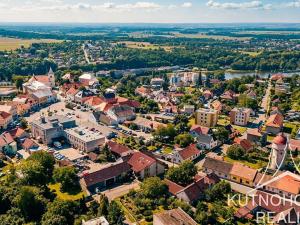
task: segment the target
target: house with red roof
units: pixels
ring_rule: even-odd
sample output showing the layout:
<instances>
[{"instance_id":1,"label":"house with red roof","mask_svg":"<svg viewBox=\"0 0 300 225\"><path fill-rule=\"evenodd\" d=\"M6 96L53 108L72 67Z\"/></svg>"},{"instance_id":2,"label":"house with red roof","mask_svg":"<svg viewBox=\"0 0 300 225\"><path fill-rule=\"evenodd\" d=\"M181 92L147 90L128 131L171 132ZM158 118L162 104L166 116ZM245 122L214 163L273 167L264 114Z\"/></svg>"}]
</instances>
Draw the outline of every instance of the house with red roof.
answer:
<instances>
[{"instance_id":1,"label":"house with red roof","mask_svg":"<svg viewBox=\"0 0 300 225\"><path fill-rule=\"evenodd\" d=\"M84 102L84 106L85 105L91 108L92 109L97 109L98 106L102 103L103 103L103 102L102 98L101 98L97 96L93 96L89 98Z\"/></svg>"},{"instance_id":2,"label":"house with red roof","mask_svg":"<svg viewBox=\"0 0 300 225\"><path fill-rule=\"evenodd\" d=\"M129 164L125 161L120 161L112 164L108 164L103 167L100 168L95 171L89 172L90 171L85 172L81 175L80 182L81 188L87 192L88 193L92 193L90 194L96 193L102 189L106 188L113 185L117 183L121 183L124 177L124 176L132 174L131 173L131 169Z\"/></svg>"},{"instance_id":3,"label":"house with red roof","mask_svg":"<svg viewBox=\"0 0 300 225\"><path fill-rule=\"evenodd\" d=\"M119 158L119 157L123 157L128 155L134 152L126 146L124 145L122 145L112 141L109 141L106 143L109 149L113 154Z\"/></svg>"},{"instance_id":4,"label":"house with red roof","mask_svg":"<svg viewBox=\"0 0 300 225\"><path fill-rule=\"evenodd\" d=\"M248 139L239 138L235 138L234 141L234 143L238 145L243 148L246 152L248 152L253 149L254 146L251 141L247 140Z\"/></svg>"},{"instance_id":5,"label":"house with red roof","mask_svg":"<svg viewBox=\"0 0 300 225\"><path fill-rule=\"evenodd\" d=\"M283 123L284 117L279 113L275 113L277 114L272 114L268 119L266 123L266 132L271 134L276 135L280 132L283 127Z\"/></svg>"},{"instance_id":6,"label":"house with red roof","mask_svg":"<svg viewBox=\"0 0 300 225\"><path fill-rule=\"evenodd\" d=\"M192 161L198 158L204 152L203 150L199 150L196 144L191 144L191 145L183 149L175 150L174 154L173 155L173 162L179 164L183 162L183 161L190 160Z\"/></svg>"},{"instance_id":7,"label":"house with red roof","mask_svg":"<svg viewBox=\"0 0 300 225\"><path fill-rule=\"evenodd\" d=\"M5 132L0 135L0 152L2 152L7 155L15 155L17 151L17 144L14 140L10 133L9 132Z\"/></svg>"},{"instance_id":8,"label":"house with red roof","mask_svg":"<svg viewBox=\"0 0 300 225\"><path fill-rule=\"evenodd\" d=\"M238 96L234 91L230 90L229 90L225 92L219 97L223 100L226 101L232 101L232 102L236 101Z\"/></svg>"},{"instance_id":9,"label":"house with red roof","mask_svg":"<svg viewBox=\"0 0 300 225\"><path fill-rule=\"evenodd\" d=\"M32 139L28 138L26 138L22 144L23 149L27 151L30 155L32 152L36 152L38 150L43 150L38 148L41 147L34 141Z\"/></svg>"},{"instance_id":10,"label":"house with red roof","mask_svg":"<svg viewBox=\"0 0 300 225\"><path fill-rule=\"evenodd\" d=\"M209 188L213 185L219 182L220 180L216 175L212 174L209 174L205 175L196 175L193 182L190 184L186 186L182 186L170 180L166 179L165 178L165 183L167 184L169 191L169 193L186 202L190 204L200 199L203 195L205 190Z\"/></svg>"},{"instance_id":11,"label":"house with red roof","mask_svg":"<svg viewBox=\"0 0 300 225\"><path fill-rule=\"evenodd\" d=\"M112 119L118 122L118 123L122 123L128 120L133 120L136 118L136 114L134 112L132 108L126 105L114 105L107 111L107 115Z\"/></svg>"},{"instance_id":12,"label":"house with red roof","mask_svg":"<svg viewBox=\"0 0 300 225\"><path fill-rule=\"evenodd\" d=\"M138 86L135 90L135 92L136 94L141 96L144 97L148 97L150 96L152 92L151 89L143 86L139 87Z\"/></svg>"},{"instance_id":13,"label":"house with red roof","mask_svg":"<svg viewBox=\"0 0 300 225\"><path fill-rule=\"evenodd\" d=\"M19 143L26 138L30 138L28 137L30 136L28 132L27 132L23 129L19 127L16 128L8 131L11 135L16 142L17 140L17 143Z\"/></svg>"},{"instance_id":14,"label":"house with red roof","mask_svg":"<svg viewBox=\"0 0 300 225\"><path fill-rule=\"evenodd\" d=\"M211 128L202 126L200 125L193 125L190 130L190 132L189 132L192 136L197 137L200 135L211 135L212 133L212 132Z\"/></svg>"},{"instance_id":15,"label":"house with red roof","mask_svg":"<svg viewBox=\"0 0 300 225\"><path fill-rule=\"evenodd\" d=\"M7 128L10 122L11 123L12 121L12 114L8 113L4 111L0 111L0 130L4 129L8 129Z\"/></svg>"},{"instance_id":16,"label":"house with red roof","mask_svg":"<svg viewBox=\"0 0 300 225\"><path fill-rule=\"evenodd\" d=\"M140 179L143 179L148 177L155 176L162 174L165 170L165 166L154 158L141 152L134 152L131 157L128 161L128 163L136 176Z\"/></svg>"}]
</instances>

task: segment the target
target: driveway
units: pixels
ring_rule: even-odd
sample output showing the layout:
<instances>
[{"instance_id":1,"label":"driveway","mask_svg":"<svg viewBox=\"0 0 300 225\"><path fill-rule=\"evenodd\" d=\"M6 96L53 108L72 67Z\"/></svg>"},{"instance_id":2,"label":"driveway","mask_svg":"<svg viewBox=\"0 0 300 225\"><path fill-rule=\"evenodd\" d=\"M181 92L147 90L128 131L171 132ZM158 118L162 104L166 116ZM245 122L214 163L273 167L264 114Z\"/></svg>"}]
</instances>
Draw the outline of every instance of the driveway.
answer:
<instances>
[{"instance_id":1,"label":"driveway","mask_svg":"<svg viewBox=\"0 0 300 225\"><path fill-rule=\"evenodd\" d=\"M107 199L108 197L109 201L111 201L115 199L125 195L129 193L130 190L135 190L139 189L140 182L136 180L132 183L128 184L126 184L101 192L102 194L106 195ZM100 197L98 196L97 195L96 200Z\"/></svg>"}]
</instances>

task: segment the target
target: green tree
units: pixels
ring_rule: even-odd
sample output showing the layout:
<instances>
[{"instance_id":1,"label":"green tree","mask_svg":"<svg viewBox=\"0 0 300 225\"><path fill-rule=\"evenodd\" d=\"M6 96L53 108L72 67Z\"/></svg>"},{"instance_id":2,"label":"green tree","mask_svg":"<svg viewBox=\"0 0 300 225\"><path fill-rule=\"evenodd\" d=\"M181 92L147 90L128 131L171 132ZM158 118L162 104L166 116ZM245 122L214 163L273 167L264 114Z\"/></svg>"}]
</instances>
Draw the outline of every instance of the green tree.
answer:
<instances>
[{"instance_id":1,"label":"green tree","mask_svg":"<svg viewBox=\"0 0 300 225\"><path fill-rule=\"evenodd\" d=\"M109 206L107 219L110 224L120 225L123 224L124 218L125 220L124 214L120 206L114 201L112 201Z\"/></svg>"},{"instance_id":2,"label":"green tree","mask_svg":"<svg viewBox=\"0 0 300 225\"><path fill-rule=\"evenodd\" d=\"M0 217L1 225L22 225L26 224L25 219L23 217L20 209L13 207L5 214L0 215Z\"/></svg>"},{"instance_id":3,"label":"green tree","mask_svg":"<svg viewBox=\"0 0 300 225\"><path fill-rule=\"evenodd\" d=\"M166 125L168 126L159 126L154 133L154 137L160 141L165 142L173 141L176 135L176 131L174 125L170 124Z\"/></svg>"},{"instance_id":4,"label":"green tree","mask_svg":"<svg viewBox=\"0 0 300 225\"><path fill-rule=\"evenodd\" d=\"M54 156L45 151L39 151L37 152L32 154L27 160L28 161L35 161L41 164L42 168L43 168L42 171L44 172L48 179L50 179L52 176L54 168L55 163L55 159Z\"/></svg>"},{"instance_id":5,"label":"green tree","mask_svg":"<svg viewBox=\"0 0 300 225\"><path fill-rule=\"evenodd\" d=\"M176 183L181 185L185 186L191 183L194 179L194 177L197 173L197 169L193 162L191 161L185 161L178 167L173 167L168 170L167 174L167 178Z\"/></svg>"},{"instance_id":6,"label":"green tree","mask_svg":"<svg viewBox=\"0 0 300 225\"><path fill-rule=\"evenodd\" d=\"M23 184L30 185L42 186L47 184L49 179L48 180L48 176L44 173L44 168L41 164L40 162L33 160L27 160L23 162L22 162L19 167L20 171L21 172L23 176L22 175L21 181Z\"/></svg>"},{"instance_id":7,"label":"green tree","mask_svg":"<svg viewBox=\"0 0 300 225\"><path fill-rule=\"evenodd\" d=\"M46 213L43 216L41 221L41 225L59 225L63 224L68 225L73 225L75 216L75 213L77 209L76 203L71 201L65 201L56 199L52 202L48 204Z\"/></svg>"},{"instance_id":8,"label":"green tree","mask_svg":"<svg viewBox=\"0 0 300 225\"><path fill-rule=\"evenodd\" d=\"M189 146L192 142L193 144L194 139L193 136L187 133L183 134L181 134L175 137L175 143L180 145L180 147L184 147L182 148Z\"/></svg>"},{"instance_id":9,"label":"green tree","mask_svg":"<svg viewBox=\"0 0 300 225\"><path fill-rule=\"evenodd\" d=\"M233 145L228 148L227 153L228 157L235 160L243 159L243 157L244 157L246 153L244 149L241 146L237 145Z\"/></svg>"},{"instance_id":10,"label":"green tree","mask_svg":"<svg viewBox=\"0 0 300 225\"><path fill-rule=\"evenodd\" d=\"M62 192L66 192L72 190L77 187L78 187L78 179L75 168L73 167L60 167L55 169L53 174L53 178L55 182L61 183L61 188Z\"/></svg>"},{"instance_id":11,"label":"green tree","mask_svg":"<svg viewBox=\"0 0 300 225\"><path fill-rule=\"evenodd\" d=\"M211 188L206 190L205 193L206 199L211 202L212 201L220 201L224 199L227 199L227 195L231 192L231 187L229 183L225 181L220 181L220 182L216 184Z\"/></svg>"},{"instance_id":12,"label":"green tree","mask_svg":"<svg viewBox=\"0 0 300 225\"><path fill-rule=\"evenodd\" d=\"M21 211L22 214L27 222L40 220L41 217L45 211L47 201L41 194L39 189L35 187L23 186L25 187L21 187L19 194L15 197L14 201L15 203Z\"/></svg>"},{"instance_id":13,"label":"green tree","mask_svg":"<svg viewBox=\"0 0 300 225\"><path fill-rule=\"evenodd\" d=\"M108 214L109 203L108 199L105 195L101 195L100 198L100 204L98 210L98 215L101 216L107 216Z\"/></svg>"},{"instance_id":14,"label":"green tree","mask_svg":"<svg viewBox=\"0 0 300 225\"><path fill-rule=\"evenodd\" d=\"M215 137L217 140L222 142L223 143L224 143L229 140L229 136L230 134L228 130L224 127L217 127L213 129L213 133Z\"/></svg>"},{"instance_id":15,"label":"green tree","mask_svg":"<svg viewBox=\"0 0 300 225\"><path fill-rule=\"evenodd\" d=\"M144 196L148 198L158 198L163 196L168 193L168 188L165 182L164 182L158 177L151 177L144 180L141 185L141 190Z\"/></svg>"}]
</instances>

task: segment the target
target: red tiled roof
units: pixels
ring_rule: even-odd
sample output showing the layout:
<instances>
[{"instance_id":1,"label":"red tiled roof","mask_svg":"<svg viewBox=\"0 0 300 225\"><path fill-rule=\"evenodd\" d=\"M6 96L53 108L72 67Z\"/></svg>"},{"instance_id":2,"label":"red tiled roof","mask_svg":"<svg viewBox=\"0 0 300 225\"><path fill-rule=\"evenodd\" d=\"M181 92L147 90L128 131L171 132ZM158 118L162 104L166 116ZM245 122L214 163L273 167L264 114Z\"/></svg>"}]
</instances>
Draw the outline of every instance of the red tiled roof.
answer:
<instances>
[{"instance_id":1,"label":"red tiled roof","mask_svg":"<svg viewBox=\"0 0 300 225\"><path fill-rule=\"evenodd\" d=\"M98 169L100 170L91 173L87 173L82 176L82 178L86 186L88 187L104 181L111 178L116 177L122 174L122 173L126 173L130 171L130 167L127 162L121 162L123 163L114 164L104 168Z\"/></svg>"},{"instance_id":2,"label":"red tiled roof","mask_svg":"<svg viewBox=\"0 0 300 225\"><path fill-rule=\"evenodd\" d=\"M261 137L262 135L259 131L258 129L247 129L247 134L249 134L255 136Z\"/></svg>"},{"instance_id":3,"label":"red tiled roof","mask_svg":"<svg viewBox=\"0 0 300 225\"><path fill-rule=\"evenodd\" d=\"M140 152L135 152L131 157L128 162L129 165L131 165L133 171L135 172L139 172L143 170L148 167L149 167L155 163L156 161L155 159L147 155Z\"/></svg>"},{"instance_id":4,"label":"red tiled roof","mask_svg":"<svg viewBox=\"0 0 300 225\"><path fill-rule=\"evenodd\" d=\"M253 147L252 143L248 140L247 139L235 138L234 141L235 143L241 146L244 150L248 151Z\"/></svg>"},{"instance_id":5,"label":"red tiled roof","mask_svg":"<svg viewBox=\"0 0 300 225\"><path fill-rule=\"evenodd\" d=\"M283 134L284 133L281 133L279 134L274 138L272 142L275 144L280 145L286 145L287 139Z\"/></svg>"},{"instance_id":6,"label":"red tiled roof","mask_svg":"<svg viewBox=\"0 0 300 225\"><path fill-rule=\"evenodd\" d=\"M191 144L191 145L178 152L180 156L181 156L183 160L187 160L188 159L194 155L199 154L201 151L197 148L196 144Z\"/></svg>"},{"instance_id":7,"label":"red tiled roof","mask_svg":"<svg viewBox=\"0 0 300 225\"><path fill-rule=\"evenodd\" d=\"M24 149L29 149L35 146L38 146L32 139L28 138L26 138L22 145Z\"/></svg>"},{"instance_id":8,"label":"red tiled roof","mask_svg":"<svg viewBox=\"0 0 300 225\"><path fill-rule=\"evenodd\" d=\"M291 149L291 151L296 151L296 150L300 151L300 140L292 139L290 139L290 141L289 145Z\"/></svg>"},{"instance_id":9,"label":"red tiled roof","mask_svg":"<svg viewBox=\"0 0 300 225\"><path fill-rule=\"evenodd\" d=\"M90 106L95 106L99 105L103 102L101 98L96 96L94 96L85 101L85 105L86 104Z\"/></svg>"},{"instance_id":10,"label":"red tiled roof","mask_svg":"<svg viewBox=\"0 0 300 225\"><path fill-rule=\"evenodd\" d=\"M274 114L270 116L266 123L266 126L275 127L277 127L278 128L283 126L283 121L284 117L281 114L277 113L278 114Z\"/></svg>"},{"instance_id":11,"label":"red tiled roof","mask_svg":"<svg viewBox=\"0 0 300 225\"><path fill-rule=\"evenodd\" d=\"M175 183L176 182L170 181L172 180L165 179L165 183L166 183L169 189L169 191L171 194L175 195L180 191L184 189L184 187L180 185Z\"/></svg>"},{"instance_id":12,"label":"red tiled roof","mask_svg":"<svg viewBox=\"0 0 300 225\"><path fill-rule=\"evenodd\" d=\"M111 151L119 155L121 155L125 153L131 152L132 150L128 148L128 147L117 143L112 141L108 141L107 144L110 150Z\"/></svg>"},{"instance_id":13,"label":"red tiled roof","mask_svg":"<svg viewBox=\"0 0 300 225\"><path fill-rule=\"evenodd\" d=\"M190 130L190 132L195 132L200 135L201 134L207 135L209 133L210 129L211 128L201 126L199 125L193 125Z\"/></svg>"},{"instance_id":14,"label":"red tiled roof","mask_svg":"<svg viewBox=\"0 0 300 225\"><path fill-rule=\"evenodd\" d=\"M41 82L42 83L49 83L50 81L48 76L46 75L36 75L32 77L37 81Z\"/></svg>"},{"instance_id":15,"label":"red tiled roof","mask_svg":"<svg viewBox=\"0 0 300 225\"><path fill-rule=\"evenodd\" d=\"M71 87L66 93L68 95L74 95L74 97L77 93L78 91L79 93L79 90L74 88L75 87Z\"/></svg>"},{"instance_id":16,"label":"red tiled roof","mask_svg":"<svg viewBox=\"0 0 300 225\"><path fill-rule=\"evenodd\" d=\"M14 129L9 131L9 132L13 138L18 138L25 134L27 134L27 133L24 129L20 128L16 128Z\"/></svg>"},{"instance_id":17,"label":"red tiled roof","mask_svg":"<svg viewBox=\"0 0 300 225\"><path fill-rule=\"evenodd\" d=\"M10 133L6 132L4 132L0 137L0 146L2 147L11 143L15 141L14 140Z\"/></svg>"},{"instance_id":18,"label":"red tiled roof","mask_svg":"<svg viewBox=\"0 0 300 225\"><path fill-rule=\"evenodd\" d=\"M4 120L11 116L11 114L4 111L0 111L0 121L1 119Z\"/></svg>"}]
</instances>

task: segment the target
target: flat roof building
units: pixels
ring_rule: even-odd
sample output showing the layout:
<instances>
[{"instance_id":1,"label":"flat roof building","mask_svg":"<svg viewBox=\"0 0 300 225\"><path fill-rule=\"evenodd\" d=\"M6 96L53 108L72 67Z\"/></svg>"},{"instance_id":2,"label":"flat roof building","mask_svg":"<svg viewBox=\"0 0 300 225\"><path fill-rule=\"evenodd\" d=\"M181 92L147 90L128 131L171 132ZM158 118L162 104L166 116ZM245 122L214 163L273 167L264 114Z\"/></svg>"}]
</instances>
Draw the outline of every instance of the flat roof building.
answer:
<instances>
[{"instance_id":1,"label":"flat roof building","mask_svg":"<svg viewBox=\"0 0 300 225\"><path fill-rule=\"evenodd\" d=\"M72 146L73 147L85 152L90 152L95 150L100 146L105 144L105 136L98 132L93 131L79 127L73 127L75 128L66 129L65 132L65 136L68 141Z\"/></svg>"}]
</instances>

